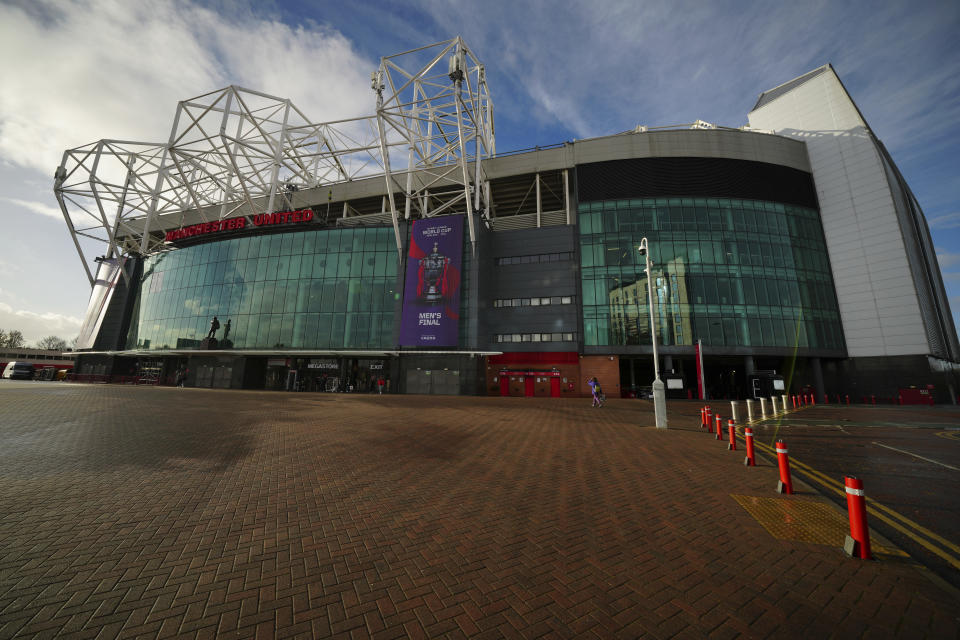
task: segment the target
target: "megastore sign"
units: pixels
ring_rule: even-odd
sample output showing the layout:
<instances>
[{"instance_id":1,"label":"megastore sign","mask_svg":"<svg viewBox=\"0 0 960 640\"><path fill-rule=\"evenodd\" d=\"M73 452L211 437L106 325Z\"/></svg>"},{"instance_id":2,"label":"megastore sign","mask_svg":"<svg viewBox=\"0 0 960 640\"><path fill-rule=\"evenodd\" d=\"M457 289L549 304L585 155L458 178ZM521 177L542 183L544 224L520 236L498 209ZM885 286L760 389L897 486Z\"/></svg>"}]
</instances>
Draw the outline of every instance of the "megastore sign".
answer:
<instances>
[{"instance_id":1,"label":"megastore sign","mask_svg":"<svg viewBox=\"0 0 960 640\"><path fill-rule=\"evenodd\" d=\"M243 229L247 227L247 217L239 217L218 221L196 224L166 232L165 241L170 242L201 235L216 234L227 231L234 231ZM288 224L309 223L313 218L313 211L309 209L298 210L268 214L258 214L251 217L254 227Z\"/></svg>"}]
</instances>

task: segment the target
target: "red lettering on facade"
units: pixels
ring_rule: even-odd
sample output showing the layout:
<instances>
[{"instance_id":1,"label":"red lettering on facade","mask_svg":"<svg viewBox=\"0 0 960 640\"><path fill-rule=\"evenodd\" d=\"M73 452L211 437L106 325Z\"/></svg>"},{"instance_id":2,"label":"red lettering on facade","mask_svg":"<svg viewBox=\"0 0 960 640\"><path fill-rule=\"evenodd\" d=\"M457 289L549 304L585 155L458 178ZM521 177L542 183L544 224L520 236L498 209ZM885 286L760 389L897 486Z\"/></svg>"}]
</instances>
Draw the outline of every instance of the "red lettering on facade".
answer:
<instances>
[{"instance_id":1,"label":"red lettering on facade","mask_svg":"<svg viewBox=\"0 0 960 640\"><path fill-rule=\"evenodd\" d=\"M215 233L223 231L245 229L247 220L244 216L225 220L201 223L165 232L165 241L170 242L199 235ZM252 221L255 226L259 226L279 224L310 222L313 218L313 212L310 208L299 210L269 214L257 214L252 217Z\"/></svg>"}]
</instances>

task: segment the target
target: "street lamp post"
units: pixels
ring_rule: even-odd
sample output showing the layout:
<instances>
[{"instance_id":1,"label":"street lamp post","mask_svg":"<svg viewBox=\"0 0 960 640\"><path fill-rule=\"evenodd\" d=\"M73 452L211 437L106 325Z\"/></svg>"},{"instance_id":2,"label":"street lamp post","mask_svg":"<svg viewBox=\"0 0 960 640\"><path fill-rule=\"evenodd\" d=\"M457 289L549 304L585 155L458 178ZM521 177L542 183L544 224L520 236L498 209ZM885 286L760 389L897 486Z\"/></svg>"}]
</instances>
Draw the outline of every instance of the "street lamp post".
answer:
<instances>
[{"instance_id":1,"label":"street lamp post","mask_svg":"<svg viewBox=\"0 0 960 640\"><path fill-rule=\"evenodd\" d=\"M659 365L653 304L652 281L652 272L648 240L644 236L638 249L640 254L645 260L645 272L647 277L648 299L650 318L650 330L652 343L655 374L655 379L653 383L653 390L656 426L659 429L667 429L667 422L665 400L665 387L659 375Z\"/></svg>"}]
</instances>

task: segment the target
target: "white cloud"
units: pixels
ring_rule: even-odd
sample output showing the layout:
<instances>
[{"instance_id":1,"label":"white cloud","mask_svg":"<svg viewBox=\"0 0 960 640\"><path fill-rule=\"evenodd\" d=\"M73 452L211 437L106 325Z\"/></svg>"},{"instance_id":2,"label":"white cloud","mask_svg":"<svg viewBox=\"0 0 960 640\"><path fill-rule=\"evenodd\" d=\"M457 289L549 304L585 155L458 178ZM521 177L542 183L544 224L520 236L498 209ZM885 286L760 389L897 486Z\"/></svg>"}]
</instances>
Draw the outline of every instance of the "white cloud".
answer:
<instances>
[{"instance_id":1,"label":"white cloud","mask_svg":"<svg viewBox=\"0 0 960 640\"><path fill-rule=\"evenodd\" d=\"M941 270L952 266L956 264L960 264L960 253L951 252L940 248L935 248L936 254Z\"/></svg>"},{"instance_id":2,"label":"white cloud","mask_svg":"<svg viewBox=\"0 0 960 640\"><path fill-rule=\"evenodd\" d=\"M960 212L950 213L926 218L929 226L929 227L939 229L960 228Z\"/></svg>"},{"instance_id":3,"label":"white cloud","mask_svg":"<svg viewBox=\"0 0 960 640\"><path fill-rule=\"evenodd\" d=\"M36 168L48 176L59 163L64 150L104 138L152 141L166 141L178 102L233 83L290 99L314 122L373 113L375 100L368 86L368 73L377 65L361 58L339 32L315 24L295 27L256 16L235 6L226 16L181 0L159 0L149 3L108 0L61 1L39 0L23 6L0 5L0 74L0 158L16 165Z\"/></svg>"},{"instance_id":4,"label":"white cloud","mask_svg":"<svg viewBox=\"0 0 960 640\"><path fill-rule=\"evenodd\" d=\"M63 218L62 212L57 208L41 202L23 200L14 198L4 197L0 197L0 200L6 201L35 213L55 219L62 222Z\"/></svg>"},{"instance_id":5,"label":"white cloud","mask_svg":"<svg viewBox=\"0 0 960 640\"><path fill-rule=\"evenodd\" d=\"M8 330L20 330L23 334L25 343L32 344L49 335L57 335L69 341L78 333L83 320L75 317L52 312L44 312L40 313L21 309L16 310L8 304L0 302L0 328Z\"/></svg>"}]
</instances>

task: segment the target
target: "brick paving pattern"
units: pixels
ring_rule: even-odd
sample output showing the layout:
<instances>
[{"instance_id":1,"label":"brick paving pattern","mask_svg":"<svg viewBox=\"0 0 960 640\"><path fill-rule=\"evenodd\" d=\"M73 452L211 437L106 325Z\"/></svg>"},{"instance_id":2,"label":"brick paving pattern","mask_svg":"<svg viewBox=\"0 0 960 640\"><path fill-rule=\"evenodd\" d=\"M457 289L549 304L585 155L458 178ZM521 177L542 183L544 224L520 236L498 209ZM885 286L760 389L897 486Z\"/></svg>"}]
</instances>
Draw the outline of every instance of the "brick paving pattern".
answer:
<instances>
[{"instance_id":1,"label":"brick paving pattern","mask_svg":"<svg viewBox=\"0 0 960 640\"><path fill-rule=\"evenodd\" d=\"M611 400L603 409L590 409L589 400L296 394L129 387L4 384L0 389L0 637L370 637L651 637L958 637L958 594L936 584L908 561L863 562L846 558L839 549L773 538L730 495L773 496L777 470L767 461L752 469L741 466L743 455L691 428L699 414L695 403L672 403L673 430L655 431L648 402ZM798 499L817 497L797 482Z\"/></svg>"}]
</instances>

